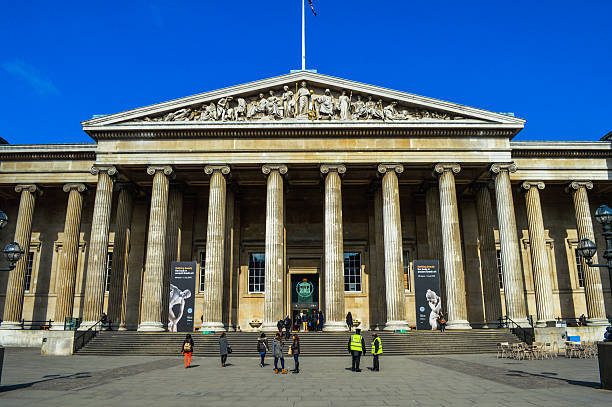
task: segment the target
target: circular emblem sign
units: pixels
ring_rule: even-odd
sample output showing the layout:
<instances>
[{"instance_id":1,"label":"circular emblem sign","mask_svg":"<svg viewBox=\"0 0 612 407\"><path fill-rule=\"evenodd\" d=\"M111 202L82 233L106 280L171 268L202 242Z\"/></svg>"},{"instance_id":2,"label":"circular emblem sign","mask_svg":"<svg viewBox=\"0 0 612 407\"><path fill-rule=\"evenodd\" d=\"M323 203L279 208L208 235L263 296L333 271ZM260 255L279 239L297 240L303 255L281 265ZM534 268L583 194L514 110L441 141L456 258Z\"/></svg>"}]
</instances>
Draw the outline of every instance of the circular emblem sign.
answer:
<instances>
[{"instance_id":1,"label":"circular emblem sign","mask_svg":"<svg viewBox=\"0 0 612 407\"><path fill-rule=\"evenodd\" d=\"M296 290L299 297L303 298L307 298L312 295L313 289L313 284L307 280L304 280L296 284Z\"/></svg>"}]
</instances>

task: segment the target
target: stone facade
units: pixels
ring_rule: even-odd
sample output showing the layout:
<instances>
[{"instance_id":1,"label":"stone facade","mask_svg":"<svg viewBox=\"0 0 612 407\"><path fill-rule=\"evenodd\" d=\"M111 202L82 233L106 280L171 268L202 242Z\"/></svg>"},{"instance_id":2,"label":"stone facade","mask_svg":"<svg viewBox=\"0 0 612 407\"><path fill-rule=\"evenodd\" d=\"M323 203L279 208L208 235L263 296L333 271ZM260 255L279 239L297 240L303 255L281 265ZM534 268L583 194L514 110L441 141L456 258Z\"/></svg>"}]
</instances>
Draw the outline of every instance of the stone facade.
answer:
<instances>
[{"instance_id":1,"label":"stone facade","mask_svg":"<svg viewBox=\"0 0 612 407\"><path fill-rule=\"evenodd\" d=\"M596 325L612 312L608 273L578 265L574 248L583 235L600 240L601 231L591 214L611 196L611 142L512 142L525 121L513 117L308 72L299 72L86 121L82 126L96 143L75 145L0 145L0 205L9 217L9 225L0 232L0 242L23 239L29 253L13 272L0 274L0 310L5 318L1 328L21 329L20 320L53 321L53 329L62 329L64 317L80 317L89 325L106 311L120 329L158 331L165 329L169 263L174 260L198 261L194 317L197 328L239 330L274 329L277 320L296 311L292 293L299 278L315 282L314 307L326 313L326 330L344 330L343 319L349 310L363 329L406 329L415 325L413 260L439 259L443 276L443 309L449 313L449 329L493 327L498 316L508 315L523 325L530 315L543 327L556 318L572 319L584 314Z\"/></svg>"}]
</instances>

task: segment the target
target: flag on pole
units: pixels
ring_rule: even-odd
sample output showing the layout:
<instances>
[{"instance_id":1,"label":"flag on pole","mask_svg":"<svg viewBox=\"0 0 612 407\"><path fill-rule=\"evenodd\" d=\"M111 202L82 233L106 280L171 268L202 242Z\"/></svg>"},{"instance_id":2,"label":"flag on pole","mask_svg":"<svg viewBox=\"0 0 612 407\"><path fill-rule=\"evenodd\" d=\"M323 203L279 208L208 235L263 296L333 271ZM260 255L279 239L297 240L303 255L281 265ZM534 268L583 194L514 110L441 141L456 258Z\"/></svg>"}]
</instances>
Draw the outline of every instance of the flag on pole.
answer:
<instances>
[{"instance_id":1,"label":"flag on pole","mask_svg":"<svg viewBox=\"0 0 612 407\"><path fill-rule=\"evenodd\" d=\"M312 11L315 16L318 14L316 12L313 5L312 0L308 0L309 3Z\"/></svg>"}]
</instances>

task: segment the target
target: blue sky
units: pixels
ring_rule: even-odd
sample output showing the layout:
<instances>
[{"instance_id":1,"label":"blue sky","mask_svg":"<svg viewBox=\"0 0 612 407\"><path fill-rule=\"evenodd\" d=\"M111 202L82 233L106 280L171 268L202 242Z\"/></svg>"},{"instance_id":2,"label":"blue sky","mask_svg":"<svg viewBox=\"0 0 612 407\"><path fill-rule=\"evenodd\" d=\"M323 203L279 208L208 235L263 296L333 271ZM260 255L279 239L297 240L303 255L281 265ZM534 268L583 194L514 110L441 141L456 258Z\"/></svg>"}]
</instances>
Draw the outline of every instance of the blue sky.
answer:
<instances>
[{"instance_id":1,"label":"blue sky","mask_svg":"<svg viewBox=\"0 0 612 407\"><path fill-rule=\"evenodd\" d=\"M526 126L516 140L598 140L612 128L612 30L609 21L612 11L612 1L499 1L313 0L319 16L307 15L307 66L322 73L499 112L512 112L527 120ZM285 73L300 66L300 0L242 1L144 1L100 2L16 2L2 1L0 27L0 136L12 143L66 143L91 141L79 125L94 114L108 114Z\"/></svg>"}]
</instances>

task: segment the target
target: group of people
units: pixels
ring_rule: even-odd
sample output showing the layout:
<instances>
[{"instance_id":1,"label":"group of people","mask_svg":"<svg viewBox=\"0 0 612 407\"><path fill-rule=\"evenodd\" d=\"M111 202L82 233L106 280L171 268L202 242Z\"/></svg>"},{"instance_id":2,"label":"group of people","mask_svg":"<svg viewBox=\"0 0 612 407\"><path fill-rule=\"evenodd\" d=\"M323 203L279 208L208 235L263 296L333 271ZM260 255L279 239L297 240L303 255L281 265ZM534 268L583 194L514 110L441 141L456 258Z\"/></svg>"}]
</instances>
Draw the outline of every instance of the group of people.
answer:
<instances>
[{"instance_id":1,"label":"group of people","mask_svg":"<svg viewBox=\"0 0 612 407\"><path fill-rule=\"evenodd\" d=\"M292 344L287 348L281 332L276 333L271 345L271 347L265 333L262 332L260 336L257 340L257 351L260 356L260 368L265 367L265 357L270 351L274 359L274 372L277 374L287 374L288 372L285 368L284 356L286 353L293 356L294 362L294 368L291 372L296 374L300 372L299 367L300 366L299 357L301 353L299 336L295 334L292 335ZM360 372L360 361L361 357L366 350L365 342L360 329L356 329L354 334L350 335L347 348L352 357L351 371L356 372ZM372 371L379 371L379 357L383 352L381 340L376 333L372 333L372 340L371 351L373 358L373 364ZM219 336L219 351L221 359L221 366L226 368L228 354L232 353L225 331ZM185 368L191 367L191 360L194 349L194 341L190 334L187 334L181 349L185 360Z\"/></svg>"},{"instance_id":2,"label":"group of people","mask_svg":"<svg viewBox=\"0 0 612 407\"><path fill-rule=\"evenodd\" d=\"M277 323L277 330L282 338L284 329L285 333L285 338L289 339L291 330L294 330L306 332L311 331L322 331L325 319L322 311L315 311L310 315L304 311L301 315L298 313L293 322L287 314L284 319L282 317Z\"/></svg>"}]
</instances>

